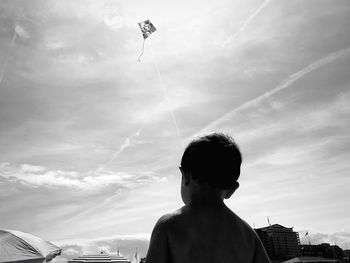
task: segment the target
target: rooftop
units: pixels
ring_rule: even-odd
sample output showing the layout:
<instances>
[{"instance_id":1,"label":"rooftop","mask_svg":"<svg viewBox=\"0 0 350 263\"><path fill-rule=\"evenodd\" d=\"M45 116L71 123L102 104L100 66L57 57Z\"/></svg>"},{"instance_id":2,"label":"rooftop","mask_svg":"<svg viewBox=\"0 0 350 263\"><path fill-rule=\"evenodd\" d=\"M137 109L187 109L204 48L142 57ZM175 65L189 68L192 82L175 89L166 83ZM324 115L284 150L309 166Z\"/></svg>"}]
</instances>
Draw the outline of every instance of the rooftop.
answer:
<instances>
[{"instance_id":1,"label":"rooftop","mask_svg":"<svg viewBox=\"0 0 350 263\"><path fill-rule=\"evenodd\" d=\"M77 258L75 258L69 261L68 263L109 263L113 262L120 263L130 263L130 260L127 259L119 255L112 255L104 254L100 254L98 255L84 255Z\"/></svg>"}]
</instances>

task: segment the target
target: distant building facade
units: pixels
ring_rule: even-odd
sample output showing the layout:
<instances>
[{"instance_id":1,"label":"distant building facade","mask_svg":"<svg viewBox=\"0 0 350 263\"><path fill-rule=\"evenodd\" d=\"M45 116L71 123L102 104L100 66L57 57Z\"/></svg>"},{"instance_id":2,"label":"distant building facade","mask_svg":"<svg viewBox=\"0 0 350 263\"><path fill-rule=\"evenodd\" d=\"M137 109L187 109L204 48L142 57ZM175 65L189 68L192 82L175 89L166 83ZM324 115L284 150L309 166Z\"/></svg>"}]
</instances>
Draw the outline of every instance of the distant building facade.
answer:
<instances>
[{"instance_id":1,"label":"distant building facade","mask_svg":"<svg viewBox=\"0 0 350 263\"><path fill-rule=\"evenodd\" d=\"M285 260L293 258L301 254L300 241L298 232L294 232L292 227L288 228L278 224L274 224L266 227L255 229L255 230L262 242L264 246L267 253L271 260Z\"/></svg>"},{"instance_id":2,"label":"distant building facade","mask_svg":"<svg viewBox=\"0 0 350 263\"><path fill-rule=\"evenodd\" d=\"M348 249L344 250L343 251L343 261L349 263L350 263L350 250Z\"/></svg>"},{"instance_id":3,"label":"distant building facade","mask_svg":"<svg viewBox=\"0 0 350 263\"><path fill-rule=\"evenodd\" d=\"M322 257L324 256L324 252L322 247L318 245L304 244L302 244L300 245L301 251L302 256L315 257Z\"/></svg>"},{"instance_id":4,"label":"distant building facade","mask_svg":"<svg viewBox=\"0 0 350 263\"><path fill-rule=\"evenodd\" d=\"M98 254L100 255L84 255L77 258L75 258L69 261L68 263L131 263L131 261L119 255L113 256L115 255L102 254Z\"/></svg>"},{"instance_id":5,"label":"distant building facade","mask_svg":"<svg viewBox=\"0 0 350 263\"><path fill-rule=\"evenodd\" d=\"M350 258L350 250L348 249L344 250L343 251L343 257Z\"/></svg>"},{"instance_id":6,"label":"distant building facade","mask_svg":"<svg viewBox=\"0 0 350 263\"><path fill-rule=\"evenodd\" d=\"M309 245L304 244L300 245L302 255L305 256L312 256L328 258L333 259L342 259L343 257L343 251L339 246L335 245L331 245L328 243L321 243L323 244L313 245L309 244Z\"/></svg>"},{"instance_id":7,"label":"distant building facade","mask_svg":"<svg viewBox=\"0 0 350 263\"><path fill-rule=\"evenodd\" d=\"M334 259L325 258L321 257L306 257L300 256L302 257L296 257L287 261L282 262L285 263L337 263L338 261Z\"/></svg>"}]
</instances>

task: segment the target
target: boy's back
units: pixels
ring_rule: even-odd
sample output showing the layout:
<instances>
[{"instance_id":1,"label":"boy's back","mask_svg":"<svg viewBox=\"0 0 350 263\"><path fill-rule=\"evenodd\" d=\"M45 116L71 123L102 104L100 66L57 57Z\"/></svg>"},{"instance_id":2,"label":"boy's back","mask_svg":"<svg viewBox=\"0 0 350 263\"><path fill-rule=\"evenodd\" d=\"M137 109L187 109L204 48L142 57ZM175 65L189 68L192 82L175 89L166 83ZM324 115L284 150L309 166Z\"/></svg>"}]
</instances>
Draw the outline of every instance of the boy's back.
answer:
<instances>
[{"instance_id":1,"label":"boy's back","mask_svg":"<svg viewBox=\"0 0 350 263\"><path fill-rule=\"evenodd\" d=\"M147 262L196 263L194 262L208 263L257 262L268 263L269 261L259 239L253 230L249 226L222 203L217 205L191 205L183 207L174 213L163 216L158 222L154 230L147 258Z\"/></svg>"},{"instance_id":2,"label":"boy's back","mask_svg":"<svg viewBox=\"0 0 350 263\"><path fill-rule=\"evenodd\" d=\"M148 263L198 263L266 263L270 262L260 241L254 231L225 205L223 200L229 198L239 187L238 179L240 172L242 157L238 147L230 136L215 133L193 140L186 148L181 160L180 170L182 175L181 184L181 196L185 206L174 213L161 217L154 228L146 261Z\"/></svg>"}]
</instances>

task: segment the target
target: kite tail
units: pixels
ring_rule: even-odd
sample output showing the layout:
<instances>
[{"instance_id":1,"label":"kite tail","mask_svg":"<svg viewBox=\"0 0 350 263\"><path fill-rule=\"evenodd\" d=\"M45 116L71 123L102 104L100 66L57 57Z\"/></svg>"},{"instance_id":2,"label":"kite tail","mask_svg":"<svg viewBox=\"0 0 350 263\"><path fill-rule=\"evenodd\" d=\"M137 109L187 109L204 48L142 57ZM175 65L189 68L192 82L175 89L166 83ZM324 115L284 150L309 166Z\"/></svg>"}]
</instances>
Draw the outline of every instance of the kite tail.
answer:
<instances>
[{"instance_id":1,"label":"kite tail","mask_svg":"<svg viewBox=\"0 0 350 263\"><path fill-rule=\"evenodd\" d=\"M138 58L139 63L140 61L140 59L144 52L145 40L144 38L142 49L142 51Z\"/></svg>"}]
</instances>

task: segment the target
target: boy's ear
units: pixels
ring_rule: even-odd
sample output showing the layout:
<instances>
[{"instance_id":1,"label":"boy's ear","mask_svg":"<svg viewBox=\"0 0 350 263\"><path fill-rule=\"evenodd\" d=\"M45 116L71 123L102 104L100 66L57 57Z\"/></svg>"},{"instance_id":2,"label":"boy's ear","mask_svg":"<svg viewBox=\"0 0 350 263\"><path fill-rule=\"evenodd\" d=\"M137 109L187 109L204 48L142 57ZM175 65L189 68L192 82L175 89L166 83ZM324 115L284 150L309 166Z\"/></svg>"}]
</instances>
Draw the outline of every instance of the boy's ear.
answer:
<instances>
[{"instance_id":1,"label":"boy's ear","mask_svg":"<svg viewBox=\"0 0 350 263\"><path fill-rule=\"evenodd\" d=\"M191 178L190 174L185 172L182 168L183 167L179 167L180 170L182 175L182 179L185 186L187 186L190 182Z\"/></svg>"},{"instance_id":2,"label":"boy's ear","mask_svg":"<svg viewBox=\"0 0 350 263\"><path fill-rule=\"evenodd\" d=\"M233 187L232 185L231 189L230 187L224 197L225 199L229 199L232 195L239 187L239 183L237 182L236 181Z\"/></svg>"}]
</instances>

